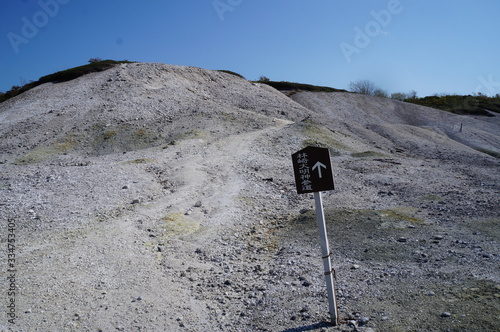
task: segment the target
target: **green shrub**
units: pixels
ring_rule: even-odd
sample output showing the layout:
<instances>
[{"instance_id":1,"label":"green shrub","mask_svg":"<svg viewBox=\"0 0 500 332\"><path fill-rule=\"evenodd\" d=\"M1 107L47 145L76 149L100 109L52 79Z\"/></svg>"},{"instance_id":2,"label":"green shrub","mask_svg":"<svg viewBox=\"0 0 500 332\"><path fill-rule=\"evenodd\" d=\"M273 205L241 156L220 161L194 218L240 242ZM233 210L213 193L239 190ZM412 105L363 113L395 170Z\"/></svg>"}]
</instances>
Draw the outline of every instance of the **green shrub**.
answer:
<instances>
[{"instance_id":1,"label":"green shrub","mask_svg":"<svg viewBox=\"0 0 500 332\"><path fill-rule=\"evenodd\" d=\"M318 86L306 84L298 83L283 81L278 82L276 81L256 81L259 83L263 83L271 86L280 91L297 91L301 90L301 91L324 92L348 92L345 90L337 89L329 87L322 86Z\"/></svg>"},{"instance_id":2,"label":"green shrub","mask_svg":"<svg viewBox=\"0 0 500 332\"><path fill-rule=\"evenodd\" d=\"M123 61L106 60L98 62L93 62L86 65L81 66L62 71L42 77L39 80L40 84L51 82L56 83L68 81L75 79L89 73L95 72L99 72L107 70L114 67L115 65L123 63L131 63L128 61Z\"/></svg>"},{"instance_id":3,"label":"green shrub","mask_svg":"<svg viewBox=\"0 0 500 332\"><path fill-rule=\"evenodd\" d=\"M388 98L389 96L388 92L385 90L379 88L377 89L373 92L373 94L374 96Z\"/></svg>"},{"instance_id":4,"label":"green shrub","mask_svg":"<svg viewBox=\"0 0 500 332\"><path fill-rule=\"evenodd\" d=\"M219 70L217 71L227 73L244 79L245 79L245 77L235 72L227 70Z\"/></svg>"},{"instance_id":5,"label":"green shrub","mask_svg":"<svg viewBox=\"0 0 500 332\"><path fill-rule=\"evenodd\" d=\"M492 116L488 111L500 113L500 98L496 97L476 96L466 95L468 96L458 95L446 95L442 96L429 96L421 98L405 99L406 102L408 102L420 105L439 109L457 114L479 115L486 116Z\"/></svg>"}]
</instances>

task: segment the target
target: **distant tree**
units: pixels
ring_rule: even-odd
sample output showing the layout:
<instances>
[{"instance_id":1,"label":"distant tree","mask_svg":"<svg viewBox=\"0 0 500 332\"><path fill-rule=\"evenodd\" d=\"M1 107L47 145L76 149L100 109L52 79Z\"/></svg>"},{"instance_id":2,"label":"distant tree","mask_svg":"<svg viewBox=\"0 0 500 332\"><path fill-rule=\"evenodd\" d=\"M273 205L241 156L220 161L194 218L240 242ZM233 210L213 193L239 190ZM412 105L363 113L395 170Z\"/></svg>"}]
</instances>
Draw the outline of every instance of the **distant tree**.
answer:
<instances>
[{"instance_id":1,"label":"distant tree","mask_svg":"<svg viewBox=\"0 0 500 332\"><path fill-rule=\"evenodd\" d=\"M379 89L374 83L368 80L360 80L358 81L349 83L349 87L350 91L357 93L368 95L374 95L375 91Z\"/></svg>"},{"instance_id":2,"label":"distant tree","mask_svg":"<svg viewBox=\"0 0 500 332\"><path fill-rule=\"evenodd\" d=\"M407 98L405 99L415 100L417 97L417 92L415 90L411 90L407 95Z\"/></svg>"},{"instance_id":3,"label":"distant tree","mask_svg":"<svg viewBox=\"0 0 500 332\"><path fill-rule=\"evenodd\" d=\"M406 99L407 99L407 94L399 92L395 93L392 93L390 97L392 99L394 99L402 101Z\"/></svg>"},{"instance_id":4,"label":"distant tree","mask_svg":"<svg viewBox=\"0 0 500 332\"><path fill-rule=\"evenodd\" d=\"M267 77L262 75L261 77L260 75L258 82L268 82L271 80Z\"/></svg>"},{"instance_id":5,"label":"distant tree","mask_svg":"<svg viewBox=\"0 0 500 332\"><path fill-rule=\"evenodd\" d=\"M383 97L388 98L388 96L389 96L387 91L379 88L377 88L373 93L373 95L379 97Z\"/></svg>"},{"instance_id":6,"label":"distant tree","mask_svg":"<svg viewBox=\"0 0 500 332\"><path fill-rule=\"evenodd\" d=\"M91 58L87 61L90 63L95 63L103 61L101 60L103 59L97 57L95 58Z\"/></svg>"}]
</instances>

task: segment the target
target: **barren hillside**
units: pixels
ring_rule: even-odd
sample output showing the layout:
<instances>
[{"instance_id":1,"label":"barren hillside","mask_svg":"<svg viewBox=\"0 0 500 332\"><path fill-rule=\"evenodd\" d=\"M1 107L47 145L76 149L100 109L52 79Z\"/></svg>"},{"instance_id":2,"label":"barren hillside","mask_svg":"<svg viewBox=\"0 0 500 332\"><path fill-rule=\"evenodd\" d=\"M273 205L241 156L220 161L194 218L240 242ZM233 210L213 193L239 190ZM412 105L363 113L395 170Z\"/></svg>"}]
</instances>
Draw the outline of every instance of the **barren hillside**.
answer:
<instances>
[{"instance_id":1,"label":"barren hillside","mask_svg":"<svg viewBox=\"0 0 500 332\"><path fill-rule=\"evenodd\" d=\"M25 331L401 331L413 330L490 331L499 329L500 308L499 235L500 175L497 156L500 151L500 125L498 116L490 118L462 116L392 100L339 92L326 93L298 92L288 97L273 88L218 71L160 64L122 64L106 71L86 75L68 82L42 85L0 104L0 193L2 292L7 295L0 318L0 330ZM329 147L337 190L323 193L342 324L336 328L325 323L329 317L312 197L296 194L290 155L308 145ZM15 302L15 319L8 315L11 301ZM7 245L15 237L15 251Z\"/></svg>"}]
</instances>

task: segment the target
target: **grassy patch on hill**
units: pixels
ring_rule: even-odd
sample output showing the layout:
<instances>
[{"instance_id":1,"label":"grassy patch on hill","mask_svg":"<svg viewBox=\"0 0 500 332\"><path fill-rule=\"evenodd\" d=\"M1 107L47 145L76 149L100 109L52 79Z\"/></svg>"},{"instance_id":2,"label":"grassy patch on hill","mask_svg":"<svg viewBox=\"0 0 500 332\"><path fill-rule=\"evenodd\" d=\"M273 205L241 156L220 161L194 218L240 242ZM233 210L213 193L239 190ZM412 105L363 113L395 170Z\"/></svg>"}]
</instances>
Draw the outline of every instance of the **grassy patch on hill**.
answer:
<instances>
[{"instance_id":1,"label":"grassy patch on hill","mask_svg":"<svg viewBox=\"0 0 500 332\"><path fill-rule=\"evenodd\" d=\"M173 236L186 235L193 233L201 229L200 224L188 218L182 213L171 213L163 219L162 232L162 238L167 239Z\"/></svg>"},{"instance_id":2,"label":"grassy patch on hill","mask_svg":"<svg viewBox=\"0 0 500 332\"><path fill-rule=\"evenodd\" d=\"M75 134L68 133L66 136L51 143L50 144L37 147L23 155L17 158L13 163L16 165L22 165L35 164L49 159L55 156L67 153L76 148L80 143L80 138Z\"/></svg>"},{"instance_id":3,"label":"grassy patch on hill","mask_svg":"<svg viewBox=\"0 0 500 332\"><path fill-rule=\"evenodd\" d=\"M399 206L391 209L381 210L364 209L336 208L325 209L325 220L329 229L334 229L337 240L337 252L342 255L363 261L400 263L407 262L413 249L408 246L401 246L397 239L402 238L412 238L415 231L413 227L425 228L428 224L416 215L417 208L406 206ZM316 223L315 212L312 210L293 217L281 234L284 241L290 242L299 238L304 242L315 243L318 237ZM358 234L365 234L371 236L362 236ZM356 242L355 246L349 245ZM371 248L367 252L366 248Z\"/></svg>"},{"instance_id":4,"label":"grassy patch on hill","mask_svg":"<svg viewBox=\"0 0 500 332\"><path fill-rule=\"evenodd\" d=\"M345 90L337 89L329 87L323 86L319 86L293 82L281 81L269 81L266 80L262 81L258 81L256 82L269 85L280 91L301 91L324 92L348 92Z\"/></svg>"},{"instance_id":5,"label":"grassy patch on hill","mask_svg":"<svg viewBox=\"0 0 500 332\"><path fill-rule=\"evenodd\" d=\"M306 120L299 123L298 125L305 138L302 142L302 147L313 146L322 147L330 149L330 155L337 156L341 154L341 151L350 151L351 149L340 141L336 139L338 133L329 129L310 120Z\"/></svg>"},{"instance_id":6,"label":"grassy patch on hill","mask_svg":"<svg viewBox=\"0 0 500 332\"><path fill-rule=\"evenodd\" d=\"M89 73L105 71L121 63L132 63L128 61L102 60L102 61L94 62L81 66L61 71L41 77L38 81L31 82L21 87L19 86L13 86L10 90L3 94L0 94L0 103L38 86L45 83L58 83L72 80Z\"/></svg>"},{"instance_id":7,"label":"grassy patch on hill","mask_svg":"<svg viewBox=\"0 0 500 332\"><path fill-rule=\"evenodd\" d=\"M465 96L461 95L448 95L444 96L430 96L418 98L407 99L404 101L420 105L434 108L458 114L478 115L487 116L493 116L488 111L500 113L500 97L473 96L469 95Z\"/></svg>"},{"instance_id":8,"label":"grassy patch on hill","mask_svg":"<svg viewBox=\"0 0 500 332\"><path fill-rule=\"evenodd\" d=\"M229 70L218 70L216 71L227 73L232 75L235 76L245 79L245 77L240 74L237 73Z\"/></svg>"},{"instance_id":9,"label":"grassy patch on hill","mask_svg":"<svg viewBox=\"0 0 500 332\"><path fill-rule=\"evenodd\" d=\"M375 158L386 157L388 156L384 154L379 152L373 151L362 151L364 152L352 153L351 155L352 157L359 158Z\"/></svg>"},{"instance_id":10,"label":"grassy patch on hill","mask_svg":"<svg viewBox=\"0 0 500 332\"><path fill-rule=\"evenodd\" d=\"M483 148L476 148L477 151L481 152L500 159L500 152L495 151Z\"/></svg>"}]
</instances>

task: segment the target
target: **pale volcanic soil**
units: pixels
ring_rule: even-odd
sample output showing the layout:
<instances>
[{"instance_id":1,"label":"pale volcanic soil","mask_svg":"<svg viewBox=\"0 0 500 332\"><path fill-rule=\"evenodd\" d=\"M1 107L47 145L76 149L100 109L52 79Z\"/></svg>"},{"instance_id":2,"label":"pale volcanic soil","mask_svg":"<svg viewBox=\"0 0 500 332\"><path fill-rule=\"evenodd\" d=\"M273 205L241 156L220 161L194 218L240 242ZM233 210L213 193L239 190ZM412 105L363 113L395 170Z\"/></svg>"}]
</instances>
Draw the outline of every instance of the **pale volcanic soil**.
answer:
<instances>
[{"instance_id":1,"label":"pale volcanic soil","mask_svg":"<svg viewBox=\"0 0 500 332\"><path fill-rule=\"evenodd\" d=\"M500 179L499 162L492 154L500 152L500 116L486 117L462 116L388 99L339 92L331 93L296 92L288 94L226 73L191 67L140 63L119 65L104 72L89 74L66 83L47 83L0 104L0 179L1 301L0 331L494 331L500 329L499 216ZM298 195L295 190L291 154L309 145L329 148L334 172L335 190L322 193L334 269L340 324L329 326L328 304L312 194ZM8 236L15 233L15 295L9 295L10 284ZM15 324L9 323L8 306L12 297L15 301Z\"/></svg>"}]
</instances>

